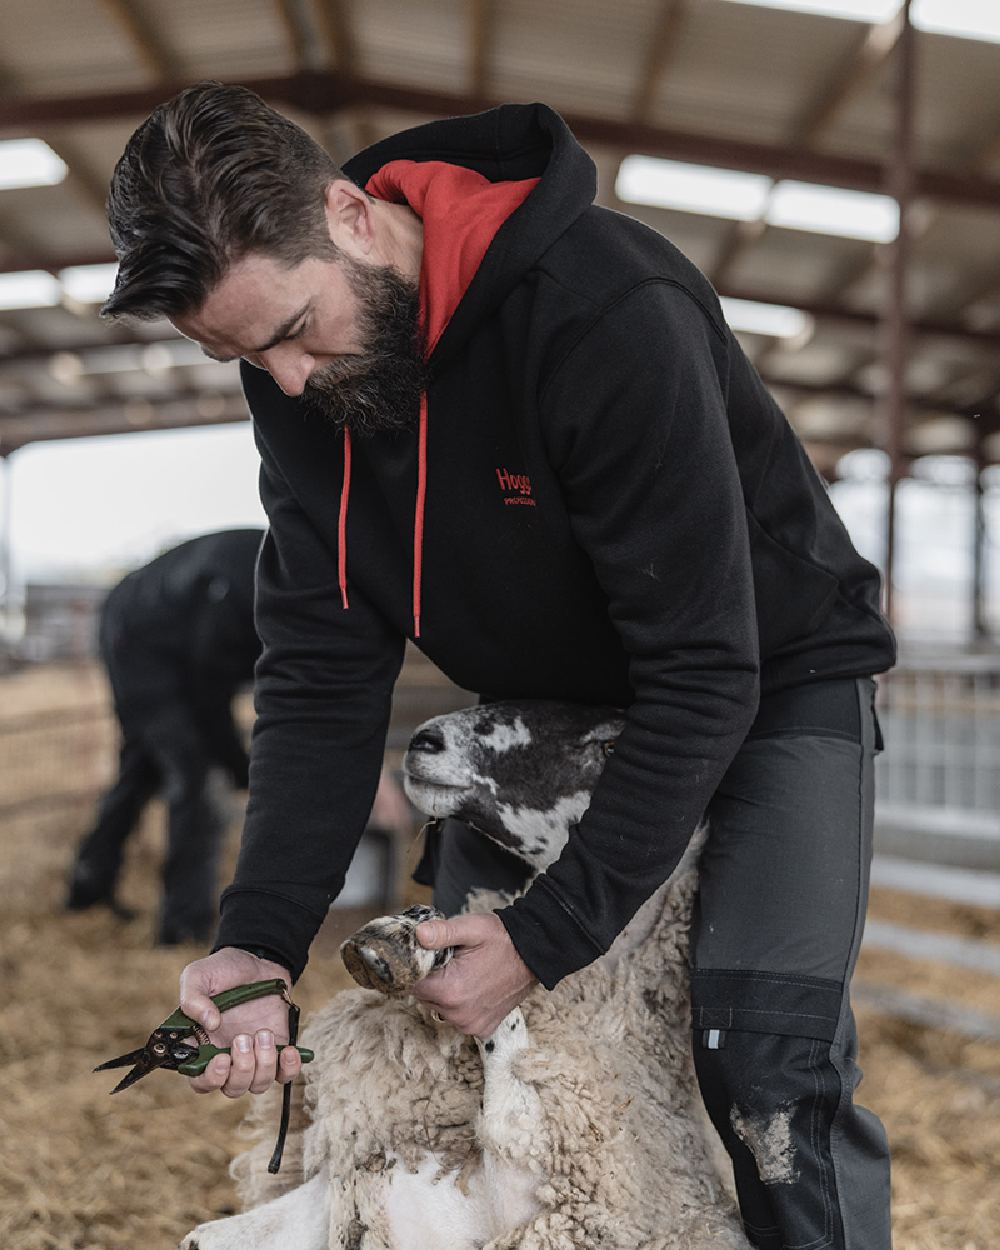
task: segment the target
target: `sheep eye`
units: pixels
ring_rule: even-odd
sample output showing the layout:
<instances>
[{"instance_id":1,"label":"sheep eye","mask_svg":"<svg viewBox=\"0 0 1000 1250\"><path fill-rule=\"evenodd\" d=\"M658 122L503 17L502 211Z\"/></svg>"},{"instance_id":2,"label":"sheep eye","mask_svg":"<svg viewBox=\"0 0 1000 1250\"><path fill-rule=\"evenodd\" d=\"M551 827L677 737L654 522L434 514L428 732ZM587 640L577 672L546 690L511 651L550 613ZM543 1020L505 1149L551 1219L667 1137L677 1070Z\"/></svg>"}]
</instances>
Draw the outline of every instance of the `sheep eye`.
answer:
<instances>
[{"instance_id":1,"label":"sheep eye","mask_svg":"<svg viewBox=\"0 0 1000 1250\"><path fill-rule=\"evenodd\" d=\"M601 748L602 752L605 757L612 755L614 753L616 742L615 740L606 740L601 743Z\"/></svg>"}]
</instances>

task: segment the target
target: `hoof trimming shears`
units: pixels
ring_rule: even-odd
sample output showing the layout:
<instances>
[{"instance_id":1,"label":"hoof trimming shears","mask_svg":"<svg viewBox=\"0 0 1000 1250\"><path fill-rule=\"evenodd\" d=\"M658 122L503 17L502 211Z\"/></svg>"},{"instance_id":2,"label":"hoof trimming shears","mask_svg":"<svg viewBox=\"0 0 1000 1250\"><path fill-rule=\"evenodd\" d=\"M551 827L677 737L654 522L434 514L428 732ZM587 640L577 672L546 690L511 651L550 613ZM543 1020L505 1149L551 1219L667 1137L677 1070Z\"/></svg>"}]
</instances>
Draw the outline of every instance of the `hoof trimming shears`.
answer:
<instances>
[{"instance_id":1,"label":"hoof trimming shears","mask_svg":"<svg viewBox=\"0 0 1000 1250\"><path fill-rule=\"evenodd\" d=\"M178 1072L189 1077L201 1075L215 1056L230 1053L229 1049L211 1045L203 1027L178 1007L149 1037L142 1047L99 1064L94 1072L132 1065L131 1069L110 1093L122 1092L156 1069ZM210 997L220 1013L258 998L279 994L289 1007L289 1045L294 1045L297 1037L299 1009L291 1000L285 980L277 978L233 987ZM284 1085L282 1115L278 1138L268 1170L273 1173L279 1169L289 1117L291 1084ZM311 1062L315 1054L306 1048L298 1048L302 1063ZM285 1047L279 1043L276 1048L279 1053Z\"/></svg>"}]
</instances>

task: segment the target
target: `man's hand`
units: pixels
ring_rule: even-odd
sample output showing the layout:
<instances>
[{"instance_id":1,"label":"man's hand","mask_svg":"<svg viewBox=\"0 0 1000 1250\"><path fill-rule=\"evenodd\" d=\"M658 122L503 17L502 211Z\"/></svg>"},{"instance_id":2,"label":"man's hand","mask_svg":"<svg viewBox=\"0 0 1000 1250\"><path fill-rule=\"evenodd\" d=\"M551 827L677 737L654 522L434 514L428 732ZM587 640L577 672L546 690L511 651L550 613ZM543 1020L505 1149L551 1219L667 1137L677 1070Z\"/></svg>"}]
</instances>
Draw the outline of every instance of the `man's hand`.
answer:
<instances>
[{"instance_id":1,"label":"man's hand","mask_svg":"<svg viewBox=\"0 0 1000 1250\"><path fill-rule=\"evenodd\" d=\"M435 1008L443 1019L460 1031L485 1039L492 1035L504 1017L518 1005L537 982L516 951L502 922L495 913L479 915L463 915L444 921L426 921L417 926L416 937L425 950L456 946L455 956L444 968L428 975L413 987L413 995Z\"/></svg>"},{"instance_id":2,"label":"man's hand","mask_svg":"<svg viewBox=\"0 0 1000 1250\"><path fill-rule=\"evenodd\" d=\"M227 1097L236 1098L248 1092L263 1093L277 1080L283 1084L298 1076L301 1066L298 1050L288 1047L278 1056L275 1043L287 1041L288 1008L285 1002L277 995L255 1000L221 1014L209 996L239 985L278 978L291 985L290 971L280 965L235 948L228 947L188 965L181 973L179 1003L184 1012L203 1026L214 1045L231 1047L232 1056L215 1056L202 1075L190 1080L191 1088L200 1094L220 1089Z\"/></svg>"}]
</instances>

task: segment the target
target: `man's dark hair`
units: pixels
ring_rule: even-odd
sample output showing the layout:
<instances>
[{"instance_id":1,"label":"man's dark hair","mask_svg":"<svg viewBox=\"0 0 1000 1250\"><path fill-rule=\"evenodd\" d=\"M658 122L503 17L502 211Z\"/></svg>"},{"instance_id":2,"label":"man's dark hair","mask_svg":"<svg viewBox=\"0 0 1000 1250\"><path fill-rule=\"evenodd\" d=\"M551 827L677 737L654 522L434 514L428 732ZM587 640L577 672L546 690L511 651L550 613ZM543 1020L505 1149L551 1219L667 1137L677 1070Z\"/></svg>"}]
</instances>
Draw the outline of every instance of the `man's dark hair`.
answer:
<instances>
[{"instance_id":1,"label":"man's dark hair","mask_svg":"<svg viewBox=\"0 0 1000 1250\"><path fill-rule=\"evenodd\" d=\"M291 267L310 256L336 256L324 215L324 194L331 181L345 176L325 150L297 125L271 108L256 94L245 87L208 82L188 88L157 108L131 137L113 173L107 204L111 238L120 263L115 290L100 310L104 316L128 315L142 319L186 314L198 309L232 264L251 252L260 252Z\"/></svg>"}]
</instances>

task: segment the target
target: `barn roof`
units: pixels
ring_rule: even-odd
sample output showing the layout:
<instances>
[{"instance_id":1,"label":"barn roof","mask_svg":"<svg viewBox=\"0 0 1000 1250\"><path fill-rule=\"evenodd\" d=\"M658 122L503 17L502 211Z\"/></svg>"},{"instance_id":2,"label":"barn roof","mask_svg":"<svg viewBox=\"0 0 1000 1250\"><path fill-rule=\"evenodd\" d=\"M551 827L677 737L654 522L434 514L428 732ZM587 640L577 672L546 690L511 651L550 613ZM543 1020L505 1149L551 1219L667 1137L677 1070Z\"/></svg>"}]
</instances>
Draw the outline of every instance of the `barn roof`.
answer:
<instances>
[{"instance_id":1,"label":"barn roof","mask_svg":"<svg viewBox=\"0 0 1000 1250\"><path fill-rule=\"evenodd\" d=\"M742 341L825 473L850 449L885 445L882 316L888 302L887 244L784 225L766 206L744 221L701 211L622 203L615 194L622 158L634 153L759 175L768 189L798 182L873 192L883 191L894 144L897 17L871 23L726 0L286 0L5 0L0 58L0 138L41 137L65 163L69 174L54 186L0 190L0 309L7 274L38 270L61 279L48 306L0 310L0 453L35 440L245 419L236 368L210 363L162 322L129 327L101 323L95 295L76 290L74 268L113 261L102 208L108 179L128 136L151 109L181 86L206 77L247 83L306 127L340 160L385 134L435 116L471 112L501 101L541 99L561 111L598 162L601 203L628 211L664 232L704 270L724 297L787 306L807 314L794 332L741 331ZM921 31L919 37L909 296L913 338L908 370L908 454L978 450L987 462L1000 460L1000 44Z\"/></svg>"}]
</instances>

